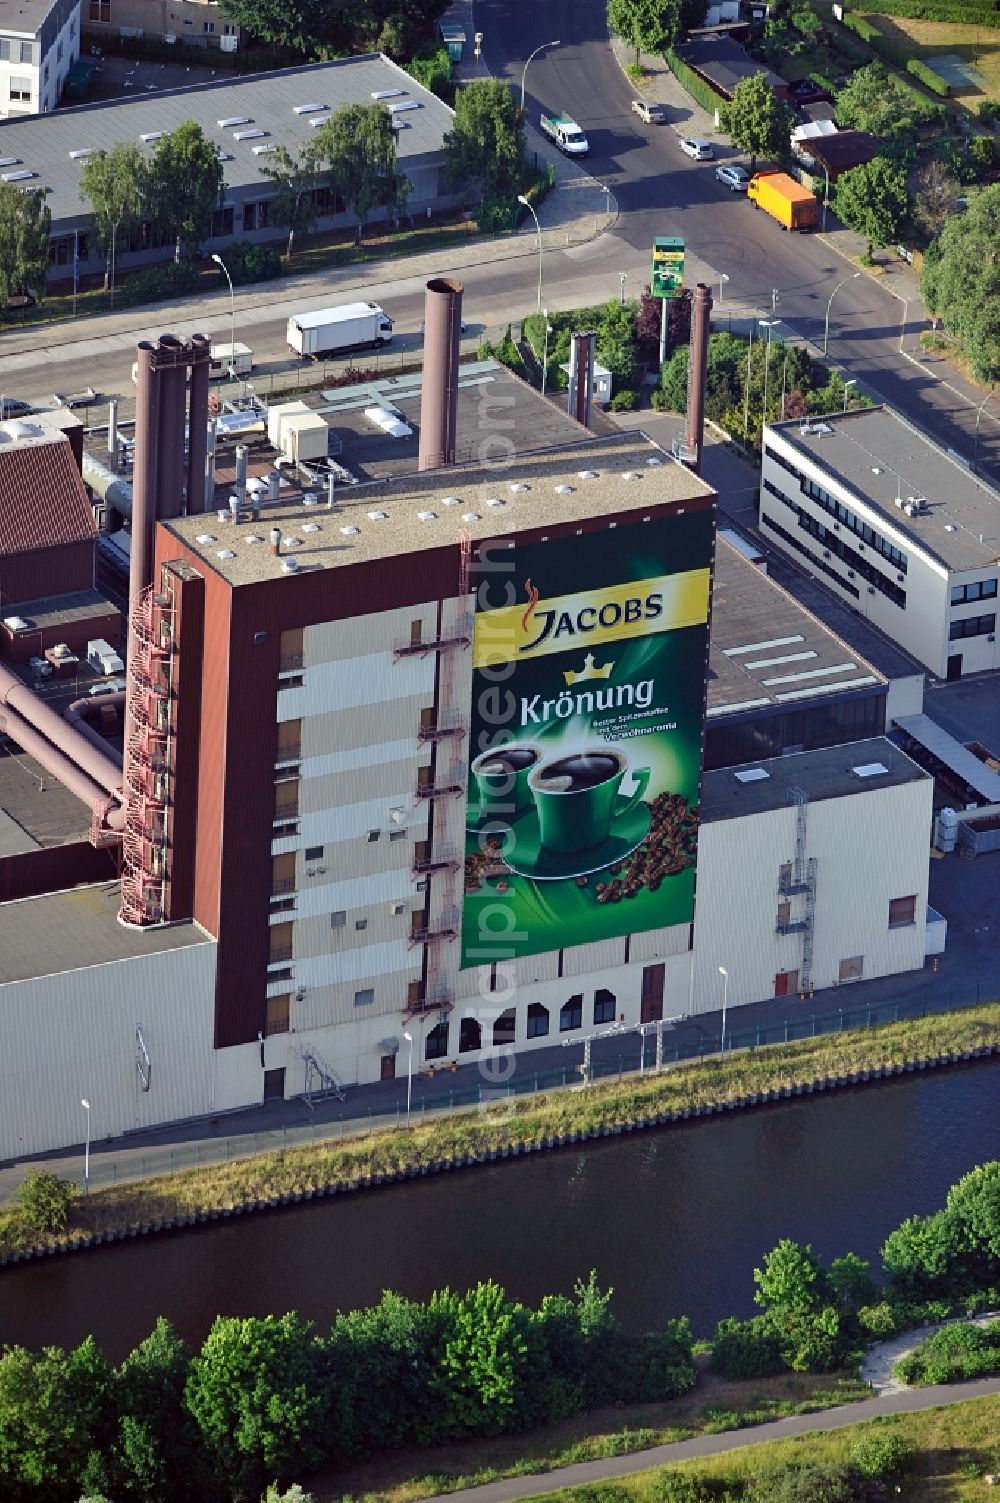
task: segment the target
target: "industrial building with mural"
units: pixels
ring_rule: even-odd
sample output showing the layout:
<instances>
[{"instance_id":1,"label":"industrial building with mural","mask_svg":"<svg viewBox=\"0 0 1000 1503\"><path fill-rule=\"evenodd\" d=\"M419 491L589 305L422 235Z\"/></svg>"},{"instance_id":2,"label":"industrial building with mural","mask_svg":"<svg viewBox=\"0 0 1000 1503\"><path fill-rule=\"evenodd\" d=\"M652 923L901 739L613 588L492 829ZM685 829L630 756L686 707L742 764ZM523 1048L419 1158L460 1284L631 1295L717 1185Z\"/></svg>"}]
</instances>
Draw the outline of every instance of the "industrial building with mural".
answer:
<instances>
[{"instance_id":1,"label":"industrial building with mural","mask_svg":"<svg viewBox=\"0 0 1000 1503\"><path fill-rule=\"evenodd\" d=\"M91 1101L95 1138L300 1096L307 1101L394 1076L407 1033L420 1067L522 1054L562 1040L719 1009L722 969L731 1006L919 969L944 943L944 920L927 905L935 779L884 732L893 719L921 720L921 676L881 672L770 579L742 538L717 525L716 495L701 478L704 367L711 297L696 289L688 437L675 454L590 412L594 338L577 335L566 411L489 359L459 363L462 286L439 278L426 286L424 371L265 405L253 397L210 413L208 340L167 335L138 347L135 433L49 414L0 425L0 1157L24 1157L80 1140L79 1100Z\"/></svg>"}]
</instances>

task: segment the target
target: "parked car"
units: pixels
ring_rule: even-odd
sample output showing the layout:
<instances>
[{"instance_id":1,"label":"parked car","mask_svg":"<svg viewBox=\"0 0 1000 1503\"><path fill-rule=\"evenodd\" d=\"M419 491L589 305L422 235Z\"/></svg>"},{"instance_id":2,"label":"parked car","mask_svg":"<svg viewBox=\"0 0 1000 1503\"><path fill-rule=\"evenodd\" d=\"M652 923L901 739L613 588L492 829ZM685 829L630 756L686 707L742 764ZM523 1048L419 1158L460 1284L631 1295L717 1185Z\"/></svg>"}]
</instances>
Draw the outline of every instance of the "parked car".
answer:
<instances>
[{"instance_id":1,"label":"parked car","mask_svg":"<svg viewBox=\"0 0 1000 1503\"><path fill-rule=\"evenodd\" d=\"M657 103L636 98L631 103L632 110L645 124L661 124L666 123L667 115L663 106Z\"/></svg>"},{"instance_id":2,"label":"parked car","mask_svg":"<svg viewBox=\"0 0 1000 1503\"><path fill-rule=\"evenodd\" d=\"M831 101L831 96L829 92L810 78L803 78L789 85L789 98L794 104L798 105Z\"/></svg>"},{"instance_id":3,"label":"parked car","mask_svg":"<svg viewBox=\"0 0 1000 1503\"><path fill-rule=\"evenodd\" d=\"M92 685L87 691L89 695L93 697L117 693L125 692L127 686L124 678L115 677L102 680Z\"/></svg>"},{"instance_id":4,"label":"parked car","mask_svg":"<svg viewBox=\"0 0 1000 1503\"><path fill-rule=\"evenodd\" d=\"M29 659L29 667L33 675L38 678L43 678L51 676L53 672L52 664L43 657L37 656L31 656Z\"/></svg>"},{"instance_id":5,"label":"parked car","mask_svg":"<svg viewBox=\"0 0 1000 1503\"><path fill-rule=\"evenodd\" d=\"M696 138L680 138L679 144L682 151L696 160L711 160L714 156L714 150L712 144L704 139Z\"/></svg>"},{"instance_id":6,"label":"parked car","mask_svg":"<svg viewBox=\"0 0 1000 1503\"><path fill-rule=\"evenodd\" d=\"M715 171L715 177L732 191L746 193L749 181L749 175L745 169L737 165L724 164L717 167Z\"/></svg>"},{"instance_id":7,"label":"parked car","mask_svg":"<svg viewBox=\"0 0 1000 1503\"><path fill-rule=\"evenodd\" d=\"M31 404L13 397L4 396L0 401L0 419L11 419L25 416L31 414L34 410Z\"/></svg>"}]
</instances>

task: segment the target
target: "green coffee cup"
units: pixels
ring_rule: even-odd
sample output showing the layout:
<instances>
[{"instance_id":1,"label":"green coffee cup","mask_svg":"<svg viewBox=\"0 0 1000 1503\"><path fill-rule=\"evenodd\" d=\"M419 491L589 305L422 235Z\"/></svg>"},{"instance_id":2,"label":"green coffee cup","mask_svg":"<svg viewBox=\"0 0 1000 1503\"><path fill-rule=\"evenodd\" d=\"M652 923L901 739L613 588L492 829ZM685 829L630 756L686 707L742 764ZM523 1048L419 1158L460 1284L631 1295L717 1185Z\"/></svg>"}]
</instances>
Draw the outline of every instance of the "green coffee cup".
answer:
<instances>
[{"instance_id":1,"label":"green coffee cup","mask_svg":"<svg viewBox=\"0 0 1000 1503\"><path fill-rule=\"evenodd\" d=\"M608 839L614 822L630 812L646 793L650 775L649 768L630 769L637 786L632 796L619 798L619 787L630 765L626 755L614 747L599 746L583 751L549 758L532 766L526 778L537 811L541 844L550 851L569 854L598 846Z\"/></svg>"},{"instance_id":2,"label":"green coffee cup","mask_svg":"<svg viewBox=\"0 0 1000 1503\"><path fill-rule=\"evenodd\" d=\"M512 818L532 806L532 796L528 786L528 777L542 756L541 748L530 742L509 742L493 750L483 752L472 761L471 770L477 786L481 813L485 817Z\"/></svg>"}]
</instances>

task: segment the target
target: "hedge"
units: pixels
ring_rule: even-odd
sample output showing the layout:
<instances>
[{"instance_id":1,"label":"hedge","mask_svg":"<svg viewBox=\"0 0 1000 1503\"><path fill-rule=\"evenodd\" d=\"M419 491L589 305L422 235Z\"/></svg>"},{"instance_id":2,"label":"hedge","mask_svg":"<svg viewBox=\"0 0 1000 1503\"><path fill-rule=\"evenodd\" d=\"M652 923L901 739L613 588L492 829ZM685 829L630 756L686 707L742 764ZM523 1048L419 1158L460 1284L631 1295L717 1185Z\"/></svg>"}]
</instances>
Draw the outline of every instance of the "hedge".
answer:
<instances>
[{"instance_id":1,"label":"hedge","mask_svg":"<svg viewBox=\"0 0 1000 1503\"><path fill-rule=\"evenodd\" d=\"M906 71L932 92L941 97L949 97L951 92L949 84L920 59L912 58L906 62Z\"/></svg>"},{"instance_id":2,"label":"hedge","mask_svg":"<svg viewBox=\"0 0 1000 1503\"><path fill-rule=\"evenodd\" d=\"M946 0L843 0L845 25L848 12L863 11L884 15L961 24L974 24L996 28L1000 27L1000 12L991 4L975 4L965 5Z\"/></svg>"},{"instance_id":3,"label":"hedge","mask_svg":"<svg viewBox=\"0 0 1000 1503\"><path fill-rule=\"evenodd\" d=\"M690 68L677 54L673 49L667 48L664 53L664 58L671 71L689 95L699 104L713 115L725 105L725 100Z\"/></svg>"},{"instance_id":4,"label":"hedge","mask_svg":"<svg viewBox=\"0 0 1000 1503\"><path fill-rule=\"evenodd\" d=\"M875 27L862 16L845 10L843 16L843 24L862 38L865 42L875 46L882 41L881 35Z\"/></svg>"}]
</instances>

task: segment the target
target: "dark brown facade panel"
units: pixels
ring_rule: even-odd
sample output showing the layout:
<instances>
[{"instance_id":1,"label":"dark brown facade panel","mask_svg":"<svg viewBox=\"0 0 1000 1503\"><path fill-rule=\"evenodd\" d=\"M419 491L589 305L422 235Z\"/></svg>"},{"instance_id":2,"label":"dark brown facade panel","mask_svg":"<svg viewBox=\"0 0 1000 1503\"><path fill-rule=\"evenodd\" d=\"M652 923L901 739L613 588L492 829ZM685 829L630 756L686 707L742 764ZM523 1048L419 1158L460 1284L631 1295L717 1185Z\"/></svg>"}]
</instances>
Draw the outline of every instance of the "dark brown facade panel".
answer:
<instances>
[{"instance_id":1,"label":"dark brown facade panel","mask_svg":"<svg viewBox=\"0 0 1000 1503\"><path fill-rule=\"evenodd\" d=\"M0 598L5 602L33 600L89 590L95 586L95 542L85 539L16 554L0 556Z\"/></svg>"},{"instance_id":2,"label":"dark brown facade panel","mask_svg":"<svg viewBox=\"0 0 1000 1503\"><path fill-rule=\"evenodd\" d=\"M67 889L79 885L113 881L118 875L116 853L110 848L96 849L87 840L39 849L12 855L0 860L0 904Z\"/></svg>"},{"instance_id":3,"label":"dark brown facade panel","mask_svg":"<svg viewBox=\"0 0 1000 1503\"><path fill-rule=\"evenodd\" d=\"M197 821L199 805L199 770L202 676L204 649L204 578L182 565L168 566L160 571L161 583L172 593L174 602L173 634L175 654L172 670L172 754L169 835L170 856L168 917L173 921L192 917L194 910L195 856L197 845Z\"/></svg>"}]
</instances>

